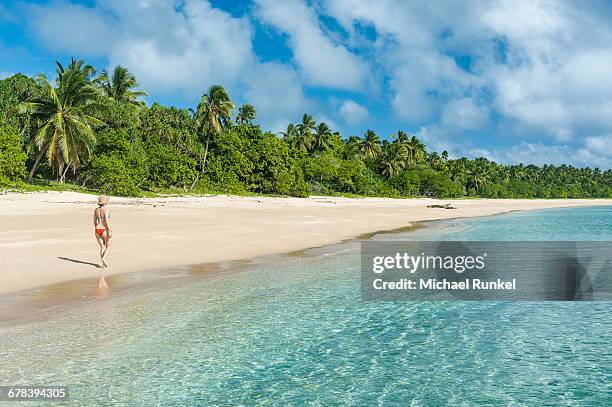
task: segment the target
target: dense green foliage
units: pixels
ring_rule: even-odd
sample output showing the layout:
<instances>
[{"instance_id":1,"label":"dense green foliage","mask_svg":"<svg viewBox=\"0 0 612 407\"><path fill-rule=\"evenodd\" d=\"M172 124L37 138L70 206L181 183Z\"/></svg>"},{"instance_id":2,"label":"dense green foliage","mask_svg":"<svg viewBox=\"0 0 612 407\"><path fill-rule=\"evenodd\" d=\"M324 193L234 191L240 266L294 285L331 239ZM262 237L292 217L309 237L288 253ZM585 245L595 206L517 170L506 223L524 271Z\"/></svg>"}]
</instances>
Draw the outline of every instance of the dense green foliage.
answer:
<instances>
[{"instance_id":1,"label":"dense green foliage","mask_svg":"<svg viewBox=\"0 0 612 407\"><path fill-rule=\"evenodd\" d=\"M6 124L0 118L0 186L5 185L18 180L25 176L25 163L26 155L22 148L18 132L14 127Z\"/></svg>"},{"instance_id":2,"label":"dense green foliage","mask_svg":"<svg viewBox=\"0 0 612 407\"><path fill-rule=\"evenodd\" d=\"M25 118L18 114L18 109L21 102L42 96L42 91L37 85L34 79L28 77L21 74L16 75L0 81L0 121L19 129L24 129L24 133L31 134L33 129L28 127L29 124Z\"/></svg>"},{"instance_id":3,"label":"dense green foliage","mask_svg":"<svg viewBox=\"0 0 612 407\"><path fill-rule=\"evenodd\" d=\"M372 130L366 130L361 137L343 137L324 123L318 123L311 115L305 114L300 123L289 124L286 131L278 135L264 131L256 123L256 108L246 103L237 109L222 86L213 86L204 94L195 110L162 106L156 103L148 107L139 99L145 92L138 89L136 78L124 67L116 67L111 76L104 70L97 78L95 68L74 59L66 68L58 63L56 79L52 83L41 76L35 80L19 74L0 82L0 184L25 178L26 166L35 180L67 181L113 195L136 196L148 191L191 191L199 193L255 193L306 196L310 194L347 194L404 197L420 196L437 197L546 198L612 197L612 171L568 166L500 165L485 159L449 159L447 152L429 152L419 139L400 131L389 140L383 140Z\"/></svg>"}]
</instances>

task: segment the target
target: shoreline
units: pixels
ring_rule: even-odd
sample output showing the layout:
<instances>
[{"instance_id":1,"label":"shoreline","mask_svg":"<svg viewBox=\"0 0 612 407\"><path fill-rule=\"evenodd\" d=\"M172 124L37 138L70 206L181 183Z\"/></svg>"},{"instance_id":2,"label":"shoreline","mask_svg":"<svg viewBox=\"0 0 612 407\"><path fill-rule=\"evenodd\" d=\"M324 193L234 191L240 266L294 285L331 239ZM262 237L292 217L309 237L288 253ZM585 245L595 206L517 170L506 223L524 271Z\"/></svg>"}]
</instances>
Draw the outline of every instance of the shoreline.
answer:
<instances>
[{"instance_id":1,"label":"shoreline","mask_svg":"<svg viewBox=\"0 0 612 407\"><path fill-rule=\"evenodd\" d=\"M137 288L152 292L185 286L195 280L204 279L221 278L243 272L247 272L253 268L285 261L295 258L319 257L321 251L327 251L334 246L349 245L364 240L368 240L380 235L389 235L409 233L427 228L436 223L442 223L461 218L450 218L442 220L428 220L416 222L412 225L391 229L367 233L337 242L281 253L263 255L245 259L195 265L183 265L174 270L163 268L116 274L104 277L109 287L100 287L100 276L60 282L48 285L0 294L0 326L5 327L19 325L43 320L54 311L92 303L99 300L104 300L110 297L120 297L122 293ZM505 215L515 210L481 217Z\"/></svg>"},{"instance_id":2,"label":"shoreline","mask_svg":"<svg viewBox=\"0 0 612 407\"><path fill-rule=\"evenodd\" d=\"M110 260L111 269L95 269L97 246L90 230L94 196L71 192L26 193L0 195L0 267L3 271L0 295L77 280L152 270L169 269L243 260L319 247L396 230L414 228L419 222L494 215L514 211L583 206L612 205L612 200L439 200L423 198L410 199L313 197L309 198L281 198L218 196L133 199L129 198L112 198L110 207L115 238ZM459 208L455 210L426 208L431 203L451 203Z\"/></svg>"},{"instance_id":3,"label":"shoreline","mask_svg":"<svg viewBox=\"0 0 612 407\"><path fill-rule=\"evenodd\" d=\"M360 241L372 239L377 236L404 234L426 229L455 220L469 218L467 217L454 217L452 218L425 220L394 229L371 232L332 243L300 249L288 252L267 254L250 258L192 265L179 266L172 269L160 268L103 276L86 277L74 280L63 281L43 286L23 289L18 291L0 294L0 324L5 327L19 325L43 319L54 310L89 304L96 301L104 300L110 297L117 298L123 293L137 288L149 292L181 287L195 280L215 278L221 278L243 272L247 272L254 267L260 267L296 258L315 257L335 246L355 244ZM539 208L526 210L512 210L491 214L469 217L470 218L481 218L506 215L513 213L527 211L537 211L552 208ZM99 283L103 278L109 286L101 287ZM559 207L554 209L563 209L569 207Z\"/></svg>"}]
</instances>

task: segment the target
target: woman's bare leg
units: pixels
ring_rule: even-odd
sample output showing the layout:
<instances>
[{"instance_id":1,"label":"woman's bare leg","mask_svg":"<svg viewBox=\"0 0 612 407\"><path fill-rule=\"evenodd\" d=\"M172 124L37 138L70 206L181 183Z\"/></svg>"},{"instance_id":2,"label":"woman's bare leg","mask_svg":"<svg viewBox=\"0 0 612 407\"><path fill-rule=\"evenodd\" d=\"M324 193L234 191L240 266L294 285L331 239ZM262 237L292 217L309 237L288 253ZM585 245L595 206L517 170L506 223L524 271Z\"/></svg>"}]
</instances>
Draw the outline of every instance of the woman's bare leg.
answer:
<instances>
[{"instance_id":1,"label":"woman's bare leg","mask_svg":"<svg viewBox=\"0 0 612 407\"><path fill-rule=\"evenodd\" d=\"M105 268L108 266L107 261L106 262L109 253L112 246L112 238L105 236L104 241L105 245L105 249L101 257L101 260Z\"/></svg>"},{"instance_id":2,"label":"woman's bare leg","mask_svg":"<svg viewBox=\"0 0 612 407\"><path fill-rule=\"evenodd\" d=\"M106 246L104 238L96 234L96 239L100 247L100 258L99 267L103 267L103 263L102 259L104 254L106 250Z\"/></svg>"}]
</instances>

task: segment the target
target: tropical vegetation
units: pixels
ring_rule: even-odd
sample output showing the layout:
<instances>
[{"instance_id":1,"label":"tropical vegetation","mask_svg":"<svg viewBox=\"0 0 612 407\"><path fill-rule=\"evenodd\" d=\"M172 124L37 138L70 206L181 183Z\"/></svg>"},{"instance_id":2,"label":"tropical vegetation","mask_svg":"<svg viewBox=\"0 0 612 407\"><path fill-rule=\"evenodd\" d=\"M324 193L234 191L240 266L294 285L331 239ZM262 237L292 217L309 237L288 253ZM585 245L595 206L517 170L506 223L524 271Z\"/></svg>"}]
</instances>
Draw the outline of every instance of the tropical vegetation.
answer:
<instances>
[{"instance_id":1,"label":"tropical vegetation","mask_svg":"<svg viewBox=\"0 0 612 407\"><path fill-rule=\"evenodd\" d=\"M359 135L344 136L309 114L304 114L300 122L288 124L285 132L277 134L264 130L257 122L256 107L246 103L237 108L223 86L214 85L207 89L194 109L184 109L153 103L148 107L141 98L147 95L131 72L122 66L98 74L95 68L80 60L71 60L67 66L57 63L55 79L51 80L42 75L32 78L19 74L0 81L0 186L49 182L74 184L108 194L131 196L160 192L203 193L254 193L305 196L313 194L344 194L368 196L411 197L571 198L612 197L612 171L563 165L502 165L486 159L450 158L448 152L429 151L421 140L400 130L389 138L381 138L372 128Z\"/></svg>"}]
</instances>

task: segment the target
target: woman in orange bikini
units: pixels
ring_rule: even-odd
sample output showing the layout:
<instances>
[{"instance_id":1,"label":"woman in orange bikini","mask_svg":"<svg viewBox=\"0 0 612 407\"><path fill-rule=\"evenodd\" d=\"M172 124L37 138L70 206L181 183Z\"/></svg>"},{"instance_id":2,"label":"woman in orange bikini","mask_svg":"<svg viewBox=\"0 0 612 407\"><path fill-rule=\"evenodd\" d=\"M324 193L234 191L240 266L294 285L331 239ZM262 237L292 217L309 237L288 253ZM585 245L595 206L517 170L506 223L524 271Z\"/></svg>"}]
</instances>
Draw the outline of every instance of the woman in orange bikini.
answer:
<instances>
[{"instance_id":1,"label":"woman in orange bikini","mask_svg":"<svg viewBox=\"0 0 612 407\"><path fill-rule=\"evenodd\" d=\"M110 215L108 208L106 206L110 199L106 196L100 196L98 199L98 207L94 210L93 219L95 235L97 241L100 246L100 258L101 262L98 267L108 267L106 260L110 252L112 240L112 232L109 221Z\"/></svg>"}]
</instances>

